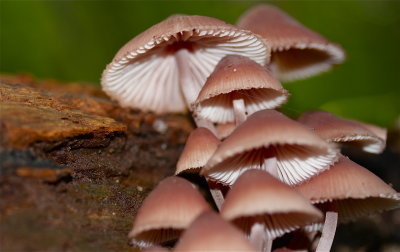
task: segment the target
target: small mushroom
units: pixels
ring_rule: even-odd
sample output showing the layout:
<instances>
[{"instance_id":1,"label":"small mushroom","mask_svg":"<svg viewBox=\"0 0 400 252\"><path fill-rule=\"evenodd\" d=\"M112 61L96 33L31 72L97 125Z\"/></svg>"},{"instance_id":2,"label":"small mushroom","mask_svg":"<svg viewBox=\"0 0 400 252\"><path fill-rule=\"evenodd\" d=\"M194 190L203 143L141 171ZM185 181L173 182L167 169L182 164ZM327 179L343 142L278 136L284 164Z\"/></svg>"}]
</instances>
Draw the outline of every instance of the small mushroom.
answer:
<instances>
[{"instance_id":1,"label":"small mushroom","mask_svg":"<svg viewBox=\"0 0 400 252\"><path fill-rule=\"evenodd\" d=\"M221 216L230 221L249 234L253 225L257 223L264 225L267 239L273 239L298 228L322 219L322 213L316 208L312 206L307 199L288 185L283 183L264 171L252 169L247 171L238 178L228 193L221 210Z\"/></svg>"},{"instance_id":2,"label":"small mushroom","mask_svg":"<svg viewBox=\"0 0 400 252\"><path fill-rule=\"evenodd\" d=\"M338 219L340 223L351 221L359 217L373 213L400 207L400 194L367 169L353 162L346 157L341 156L338 162L333 165L330 169L325 171L305 182L295 187L303 195L324 212L331 211L338 213ZM315 225L314 229L323 227L321 225Z\"/></svg>"},{"instance_id":3,"label":"small mushroom","mask_svg":"<svg viewBox=\"0 0 400 252\"><path fill-rule=\"evenodd\" d=\"M103 73L101 81L104 91L123 106L153 111L158 113L169 112L184 112L196 98L205 81L221 58L228 54L236 54L246 56L261 64L269 61L270 54L262 39L249 31L240 29L215 18L200 16L174 15L151 27L134 38L121 48Z\"/></svg>"},{"instance_id":4,"label":"small mushroom","mask_svg":"<svg viewBox=\"0 0 400 252\"><path fill-rule=\"evenodd\" d=\"M328 112L322 111L307 111L297 120L311 128L324 139L331 142L343 143L347 143L361 147L364 151L377 154L383 152L386 144L386 140L387 130L374 125L364 123L353 120L338 117Z\"/></svg>"},{"instance_id":5,"label":"small mushroom","mask_svg":"<svg viewBox=\"0 0 400 252\"><path fill-rule=\"evenodd\" d=\"M252 115L243 123L236 128L219 146L204 168L201 170L201 174L221 183L231 185L245 171L249 169L259 169L268 171L282 181L291 185L300 183L305 180L328 168L333 163L337 160L337 156L338 150L329 144L312 131L303 125L274 110L263 110L257 112Z\"/></svg>"},{"instance_id":6,"label":"small mushroom","mask_svg":"<svg viewBox=\"0 0 400 252\"><path fill-rule=\"evenodd\" d=\"M187 140L184 148L178 160L175 175L178 175L182 173L199 173L201 168L204 167L209 159L213 154L217 148L220 142L215 135L211 133L208 129L201 127L197 128L191 132Z\"/></svg>"},{"instance_id":7,"label":"small mushroom","mask_svg":"<svg viewBox=\"0 0 400 252\"><path fill-rule=\"evenodd\" d=\"M272 72L283 81L291 81L308 77L329 70L334 65L342 63L345 59L345 54L342 48L338 45L330 42L319 34L307 28L291 17L276 7L265 4L261 4L253 7L243 14L238 20L237 25L243 29L247 29L263 37L271 47L272 52L271 65Z\"/></svg>"},{"instance_id":8,"label":"small mushroom","mask_svg":"<svg viewBox=\"0 0 400 252\"><path fill-rule=\"evenodd\" d=\"M255 252L257 251L246 238L245 234L213 212L209 211L200 215L182 235L173 252L203 251L242 251Z\"/></svg>"},{"instance_id":9,"label":"small mushroom","mask_svg":"<svg viewBox=\"0 0 400 252\"><path fill-rule=\"evenodd\" d=\"M237 125L243 122L248 114L250 115L257 111L265 109L274 109L285 103L288 97L288 92L283 88L278 80L273 77L269 70L248 58L243 56L235 55L226 55L218 64L215 69L208 78L193 106L196 114L201 117L215 123L226 123L236 121Z\"/></svg>"},{"instance_id":10,"label":"small mushroom","mask_svg":"<svg viewBox=\"0 0 400 252\"><path fill-rule=\"evenodd\" d=\"M199 173L200 169L204 167L217 148L220 142L217 138L212 132L205 128L199 127L194 130L189 136L186 142L186 144L179 159L177 164L177 168L175 172L176 175L187 173ZM223 194L218 185L207 180L209 186L210 192L218 209L220 208L224 200Z\"/></svg>"},{"instance_id":11,"label":"small mushroom","mask_svg":"<svg viewBox=\"0 0 400 252\"><path fill-rule=\"evenodd\" d=\"M178 238L182 231L200 214L205 211L211 208L199 192L194 187L190 182L178 177L168 177L160 182L157 186L148 196L144 201L137 214L134 222L133 227L128 236L130 244L140 247L147 247L162 244Z\"/></svg>"}]
</instances>

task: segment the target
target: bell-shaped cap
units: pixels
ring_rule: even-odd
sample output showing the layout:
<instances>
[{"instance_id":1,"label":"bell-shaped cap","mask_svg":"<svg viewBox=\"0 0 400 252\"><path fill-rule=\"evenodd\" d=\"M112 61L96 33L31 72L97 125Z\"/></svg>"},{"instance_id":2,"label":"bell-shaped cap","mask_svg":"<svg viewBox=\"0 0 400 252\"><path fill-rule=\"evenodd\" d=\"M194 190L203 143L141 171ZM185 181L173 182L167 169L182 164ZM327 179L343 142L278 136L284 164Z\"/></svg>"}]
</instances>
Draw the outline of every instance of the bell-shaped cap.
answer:
<instances>
[{"instance_id":1,"label":"bell-shaped cap","mask_svg":"<svg viewBox=\"0 0 400 252\"><path fill-rule=\"evenodd\" d=\"M295 189L301 193L319 208L324 211L333 211L338 212L338 218L339 222L346 222L368 214L400 207L400 194L367 169L353 162L346 157L341 156L338 162L336 163L328 170L295 187Z\"/></svg>"},{"instance_id":2,"label":"bell-shaped cap","mask_svg":"<svg viewBox=\"0 0 400 252\"><path fill-rule=\"evenodd\" d=\"M343 50L339 45L331 43L325 38L319 34L307 28L296 20L281 10L271 5L261 4L253 7L243 14L238 21L237 25L242 28L247 29L263 37L268 43L272 51L271 68L275 75L283 81L290 81L305 78L329 70L333 65L342 63L345 59L345 54Z\"/></svg>"},{"instance_id":3,"label":"bell-shaped cap","mask_svg":"<svg viewBox=\"0 0 400 252\"><path fill-rule=\"evenodd\" d=\"M101 82L104 91L123 106L153 111L158 113L186 111L187 107L185 100L190 103L194 102L202 86L221 58L228 54L236 54L249 57L260 64L264 64L269 61L270 53L261 38L246 30L242 30L232 25L211 17L199 16L174 15L151 27L131 40L120 49L112 61L103 72ZM189 53L183 53L183 61L179 67L177 53L185 50ZM184 98L180 81L189 91L188 97ZM180 79L183 71L182 64L188 69L185 80ZM187 82L188 78L192 80Z\"/></svg>"},{"instance_id":4,"label":"bell-shaped cap","mask_svg":"<svg viewBox=\"0 0 400 252\"><path fill-rule=\"evenodd\" d=\"M277 111L273 110L263 110L253 114L243 123L236 128L219 146L204 168L201 170L201 174L221 183L231 185L245 171L249 169L255 169L268 170L267 159L276 158L277 162L277 171L280 180L288 184L296 184L306 180L329 167L333 163L337 160L337 149L325 141L310 129L300 123L289 118Z\"/></svg>"},{"instance_id":5,"label":"bell-shaped cap","mask_svg":"<svg viewBox=\"0 0 400 252\"><path fill-rule=\"evenodd\" d=\"M177 163L177 168L175 174L186 173L198 173L203 166L204 166L215 151L220 142L216 136L209 130L205 128L200 127L191 132L186 142L185 146Z\"/></svg>"},{"instance_id":6,"label":"bell-shaped cap","mask_svg":"<svg viewBox=\"0 0 400 252\"><path fill-rule=\"evenodd\" d=\"M244 233L243 233L235 227L223 219L216 213L209 211L200 215L182 235L173 252L203 251L243 251L256 252L257 250L250 243L247 239Z\"/></svg>"},{"instance_id":7,"label":"bell-shaped cap","mask_svg":"<svg viewBox=\"0 0 400 252\"><path fill-rule=\"evenodd\" d=\"M300 122L311 128L324 139L328 141L342 143L347 143L359 146L365 151L372 153L380 153L384 150L386 143L387 130L374 125L368 124L353 120L338 117L328 112L322 111L309 111L304 113L299 119Z\"/></svg>"},{"instance_id":8,"label":"bell-shaped cap","mask_svg":"<svg viewBox=\"0 0 400 252\"><path fill-rule=\"evenodd\" d=\"M190 182L178 177L168 177L160 182L157 186L148 196L144 201L137 214L134 222L133 227L128 236L130 244L142 247L147 247L164 243L178 238L182 231L200 214L205 211L211 208L199 192L194 187Z\"/></svg>"},{"instance_id":9,"label":"bell-shaped cap","mask_svg":"<svg viewBox=\"0 0 400 252\"><path fill-rule=\"evenodd\" d=\"M243 99L248 116L262 109L276 109L288 99L288 92L283 88L278 80L274 78L268 69L255 62L247 57L236 55L227 55L218 63L215 69L208 78L200 93L194 105L194 111L201 117L215 123L220 123L235 122L235 116L232 102L235 100Z\"/></svg>"},{"instance_id":10,"label":"bell-shaped cap","mask_svg":"<svg viewBox=\"0 0 400 252\"><path fill-rule=\"evenodd\" d=\"M256 223L264 224L268 238L271 239L281 236L286 233L311 223L321 220L323 216L321 212L309 203L309 201L288 185L281 182L265 171L252 169L247 171L238 178L228 193L221 210L221 214L224 218L229 220L246 232L249 233L252 226Z\"/></svg>"}]
</instances>

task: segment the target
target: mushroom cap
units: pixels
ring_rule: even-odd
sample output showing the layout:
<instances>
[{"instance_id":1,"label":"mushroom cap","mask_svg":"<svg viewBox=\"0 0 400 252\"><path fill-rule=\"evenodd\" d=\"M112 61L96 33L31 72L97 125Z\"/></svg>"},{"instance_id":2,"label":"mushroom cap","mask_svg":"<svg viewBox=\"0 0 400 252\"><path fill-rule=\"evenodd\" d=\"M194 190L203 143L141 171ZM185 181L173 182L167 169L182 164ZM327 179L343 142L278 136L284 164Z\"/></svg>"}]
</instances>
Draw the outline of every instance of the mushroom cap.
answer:
<instances>
[{"instance_id":1,"label":"mushroom cap","mask_svg":"<svg viewBox=\"0 0 400 252\"><path fill-rule=\"evenodd\" d=\"M276 7L265 4L261 4L253 7L243 14L238 20L237 25L242 28L250 30L268 40L268 44L271 46L272 53L271 68L278 78L284 81L290 81L305 78L329 70L333 65L342 63L345 59L345 53L339 45L330 42L319 34L307 28L286 13Z\"/></svg>"},{"instance_id":2,"label":"mushroom cap","mask_svg":"<svg viewBox=\"0 0 400 252\"><path fill-rule=\"evenodd\" d=\"M182 235L173 252L183 251L181 252L194 251L257 251L246 238L244 233L243 233L235 227L223 219L216 213L209 211L200 215Z\"/></svg>"},{"instance_id":3,"label":"mushroom cap","mask_svg":"<svg viewBox=\"0 0 400 252\"><path fill-rule=\"evenodd\" d=\"M325 140L333 142L345 143L346 142L360 145L364 151L372 153L380 153L385 149L387 130L373 125L360 122L353 120L341 118L334 115L328 112L322 111L307 111L297 120L311 128Z\"/></svg>"},{"instance_id":4,"label":"mushroom cap","mask_svg":"<svg viewBox=\"0 0 400 252\"><path fill-rule=\"evenodd\" d=\"M200 127L191 132L186 142L185 146L179 159L177 163L176 175L185 172L199 172L202 167L204 166L215 151L220 142L214 134L206 128Z\"/></svg>"},{"instance_id":5,"label":"mushroom cap","mask_svg":"<svg viewBox=\"0 0 400 252\"><path fill-rule=\"evenodd\" d=\"M139 209L134 222L133 227L128 236L130 243L140 247L146 247L163 243L177 238L184 229L202 212L210 209L210 207L199 192L196 190L192 184L184 179L177 177L168 177L160 182L157 186L148 196L144 201L142 205Z\"/></svg>"},{"instance_id":6,"label":"mushroom cap","mask_svg":"<svg viewBox=\"0 0 400 252\"><path fill-rule=\"evenodd\" d=\"M205 175L212 179L222 183L231 185L245 170L252 169L266 169L264 161L269 158L276 157L279 177L281 181L290 184L297 184L326 169L337 160L337 149L322 139L312 131L303 125L274 110L263 110L257 112L252 115L243 123L236 128L219 146L204 168L201 170L201 174Z\"/></svg>"},{"instance_id":7,"label":"mushroom cap","mask_svg":"<svg viewBox=\"0 0 400 252\"><path fill-rule=\"evenodd\" d=\"M239 227L249 233L253 224L258 223L264 224L266 228L267 236L271 238L279 237L285 233L292 231L302 226L321 220L323 216L321 212L309 203L307 199L288 185L281 182L268 173L264 171L252 169L247 171L240 176L234 184L229 192L221 209L221 215L225 218L231 221Z\"/></svg>"},{"instance_id":8,"label":"mushroom cap","mask_svg":"<svg viewBox=\"0 0 400 252\"><path fill-rule=\"evenodd\" d=\"M346 157L341 156L338 162L333 165L329 170L325 171L294 188L302 194L321 209L325 211L337 211L339 216L339 222L345 222L364 215L379 211L387 210L400 207L400 194L367 169L353 162Z\"/></svg>"},{"instance_id":9,"label":"mushroom cap","mask_svg":"<svg viewBox=\"0 0 400 252\"><path fill-rule=\"evenodd\" d=\"M195 99L206 79L222 57L228 54L237 54L247 56L261 64L269 61L270 54L262 39L248 31L240 29L215 18L200 16L174 15L151 27L131 40L120 49L112 61L103 72L101 83L105 92L125 107L131 107L154 111L159 113L168 112L178 112L186 110L186 105L181 91L178 65L175 53L181 49L189 50L187 65L191 70L193 83L181 83L181 85L193 85L193 89L197 91Z\"/></svg>"},{"instance_id":10,"label":"mushroom cap","mask_svg":"<svg viewBox=\"0 0 400 252\"><path fill-rule=\"evenodd\" d=\"M236 127L236 123L234 122L230 122L228 123L222 124L218 124L215 126L217 134L217 137L220 139L224 139L230 135L234 130Z\"/></svg>"},{"instance_id":11,"label":"mushroom cap","mask_svg":"<svg viewBox=\"0 0 400 252\"><path fill-rule=\"evenodd\" d=\"M235 122L235 117L232 102L236 99L243 99L245 104L248 115L250 115L257 111L264 109L274 109L285 103L288 97L288 92L281 85L279 81L272 76L268 69L255 62L247 57L236 55L227 55L219 62L201 90L197 99L193 105L196 112L199 116L215 123L220 123Z\"/></svg>"}]
</instances>

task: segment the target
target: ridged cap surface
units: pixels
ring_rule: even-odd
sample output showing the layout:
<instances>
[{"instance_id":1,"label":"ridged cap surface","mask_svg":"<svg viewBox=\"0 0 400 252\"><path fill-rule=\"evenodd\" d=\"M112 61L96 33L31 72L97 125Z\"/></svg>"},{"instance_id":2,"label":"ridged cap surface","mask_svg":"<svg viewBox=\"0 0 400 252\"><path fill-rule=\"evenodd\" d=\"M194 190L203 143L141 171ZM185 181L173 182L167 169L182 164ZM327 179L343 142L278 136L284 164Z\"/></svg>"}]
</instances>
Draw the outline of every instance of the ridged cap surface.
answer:
<instances>
[{"instance_id":1,"label":"ridged cap surface","mask_svg":"<svg viewBox=\"0 0 400 252\"><path fill-rule=\"evenodd\" d=\"M271 47L272 53L272 60L271 67L278 78L284 81L290 81L304 78L329 70L332 66L343 62L345 58L345 54L342 48L338 45L332 43L319 34L307 28L296 20L281 10L271 5L261 4L253 7L243 14L237 23L239 27L250 30L264 38Z\"/></svg>"},{"instance_id":2,"label":"ridged cap surface","mask_svg":"<svg viewBox=\"0 0 400 252\"><path fill-rule=\"evenodd\" d=\"M144 201L137 214L131 231L128 236L130 243L140 247L147 247L178 238L183 229L185 229L199 214L211 208L208 204L192 184L184 179L177 177L168 177L160 182L157 186L148 196Z\"/></svg>"}]
</instances>

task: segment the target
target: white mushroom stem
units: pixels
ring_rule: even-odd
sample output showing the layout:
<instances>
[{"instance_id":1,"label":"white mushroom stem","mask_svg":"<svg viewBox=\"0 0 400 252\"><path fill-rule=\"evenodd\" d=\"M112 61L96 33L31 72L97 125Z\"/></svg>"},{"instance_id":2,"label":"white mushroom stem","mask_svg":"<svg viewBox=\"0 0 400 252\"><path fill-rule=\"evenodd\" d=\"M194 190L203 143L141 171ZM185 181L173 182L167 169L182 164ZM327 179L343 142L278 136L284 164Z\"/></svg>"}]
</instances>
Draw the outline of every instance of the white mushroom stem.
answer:
<instances>
[{"instance_id":1,"label":"white mushroom stem","mask_svg":"<svg viewBox=\"0 0 400 252\"><path fill-rule=\"evenodd\" d=\"M220 212L222 206L224 202L224 197L222 192L219 188L215 186L212 183L211 184L207 178L207 184L208 182L210 192L217 207Z\"/></svg>"},{"instance_id":2,"label":"white mushroom stem","mask_svg":"<svg viewBox=\"0 0 400 252\"><path fill-rule=\"evenodd\" d=\"M240 125L242 123L247 119L246 110L245 104L243 99L236 99L232 101L235 118L235 122L236 126Z\"/></svg>"},{"instance_id":3,"label":"white mushroom stem","mask_svg":"<svg viewBox=\"0 0 400 252\"><path fill-rule=\"evenodd\" d=\"M186 49L179 49L175 54L177 65L179 70L180 82L181 89L183 93L186 102L189 108L190 109L191 109L191 105L197 98L199 90L196 90L194 80L193 82L191 71L188 62L190 57L189 55L189 51Z\"/></svg>"},{"instance_id":4,"label":"white mushroom stem","mask_svg":"<svg viewBox=\"0 0 400 252\"><path fill-rule=\"evenodd\" d=\"M268 238L265 231L265 227L264 225L259 223L255 223L251 228L249 239L252 244L258 251L265 252L270 252L272 248L272 240L268 239Z\"/></svg>"},{"instance_id":5,"label":"white mushroom stem","mask_svg":"<svg viewBox=\"0 0 400 252\"><path fill-rule=\"evenodd\" d=\"M267 171L270 174L279 180L280 180L278 172L277 160L276 157L272 157L270 158L264 159L263 168L263 170Z\"/></svg>"},{"instance_id":6,"label":"white mushroom stem","mask_svg":"<svg viewBox=\"0 0 400 252\"><path fill-rule=\"evenodd\" d=\"M193 112L193 116L192 114L195 123L198 128L201 127L207 128L209 130L216 136L218 135L217 131L213 123L210 121L200 117L194 113Z\"/></svg>"},{"instance_id":7,"label":"white mushroom stem","mask_svg":"<svg viewBox=\"0 0 400 252\"><path fill-rule=\"evenodd\" d=\"M316 249L316 252L328 252L332 249L331 248L335 234L337 225L338 213L336 212L327 212L326 215L325 221L320 240Z\"/></svg>"}]
</instances>

